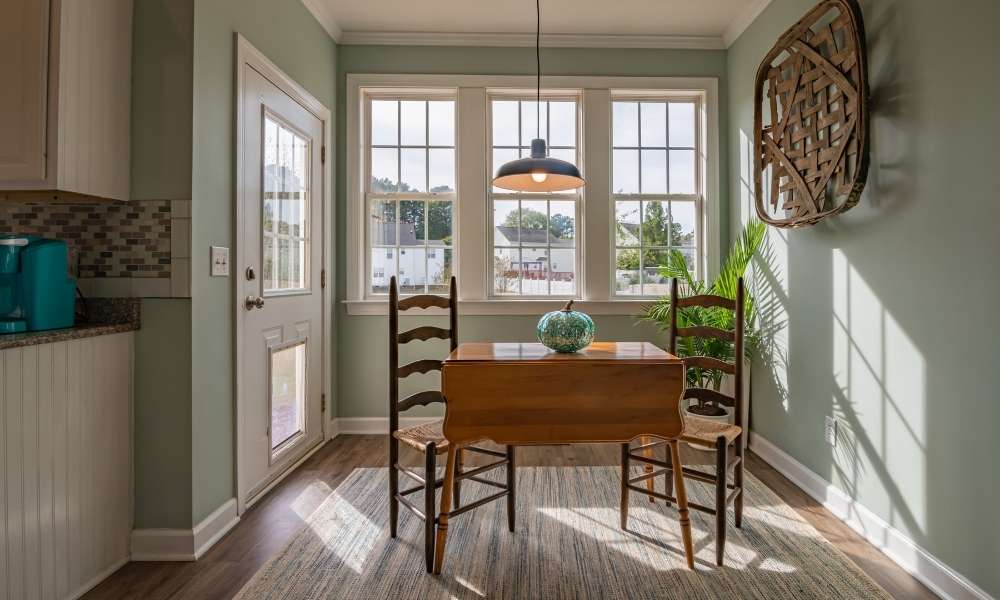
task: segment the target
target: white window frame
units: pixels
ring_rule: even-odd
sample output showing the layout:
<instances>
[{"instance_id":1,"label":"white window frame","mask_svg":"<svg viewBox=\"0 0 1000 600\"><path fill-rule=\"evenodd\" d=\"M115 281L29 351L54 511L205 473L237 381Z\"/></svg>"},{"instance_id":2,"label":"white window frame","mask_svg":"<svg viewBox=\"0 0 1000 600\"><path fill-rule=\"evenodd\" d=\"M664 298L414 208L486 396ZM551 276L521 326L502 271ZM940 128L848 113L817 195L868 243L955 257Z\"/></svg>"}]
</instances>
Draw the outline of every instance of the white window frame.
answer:
<instances>
[{"instance_id":1,"label":"white window frame","mask_svg":"<svg viewBox=\"0 0 1000 600\"><path fill-rule=\"evenodd\" d=\"M536 315L559 308L565 302L548 297L492 297L492 247L486 244L491 239L492 211L488 200L491 144L488 97L493 90L534 90L535 78L530 76L347 74L346 118L347 286L345 302L349 314L387 314L387 299L367 293L367 236L365 132L364 94L369 92L395 94L456 93L456 202L453 208L453 269L459 284L460 313L471 315ZM581 194L577 224L577 307L592 314L636 315L650 298L612 295L615 266L613 205L611 195L611 99L629 95L698 97L701 155L697 157L702 197L699 258L707 278L718 273L721 252L718 81L715 77L650 77L542 76L543 93L552 94L574 91L582 96L578 129L580 166L587 183Z\"/></svg>"}]
</instances>

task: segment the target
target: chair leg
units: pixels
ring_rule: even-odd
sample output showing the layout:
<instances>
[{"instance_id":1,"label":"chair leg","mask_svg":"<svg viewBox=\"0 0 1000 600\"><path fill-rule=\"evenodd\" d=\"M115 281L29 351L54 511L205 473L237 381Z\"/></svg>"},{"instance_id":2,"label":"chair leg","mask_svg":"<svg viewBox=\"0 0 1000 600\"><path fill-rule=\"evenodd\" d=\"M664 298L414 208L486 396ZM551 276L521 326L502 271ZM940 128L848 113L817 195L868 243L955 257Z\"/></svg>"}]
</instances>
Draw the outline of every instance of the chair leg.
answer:
<instances>
[{"instance_id":1,"label":"chair leg","mask_svg":"<svg viewBox=\"0 0 1000 600\"><path fill-rule=\"evenodd\" d=\"M630 443L623 443L621 446L621 488L620 511L620 529L627 529L629 504L629 488L628 488L630 476Z\"/></svg>"},{"instance_id":2,"label":"chair leg","mask_svg":"<svg viewBox=\"0 0 1000 600\"><path fill-rule=\"evenodd\" d=\"M434 564L435 532L436 512L435 508L436 474L436 445L432 443L426 447L425 461L424 506L425 520L424 524L425 530L425 554L426 568L428 573L432 572Z\"/></svg>"},{"instance_id":3,"label":"chair leg","mask_svg":"<svg viewBox=\"0 0 1000 600\"><path fill-rule=\"evenodd\" d=\"M394 438L390 436L389 469L389 491L390 513L390 532L391 538L397 538L397 528L399 508L398 493L398 483L399 473L395 466L398 461L398 443Z\"/></svg>"},{"instance_id":4,"label":"chair leg","mask_svg":"<svg viewBox=\"0 0 1000 600\"><path fill-rule=\"evenodd\" d=\"M655 503L655 498L652 494L655 490L655 478L650 478L646 480L646 487L649 492L648 499L651 502ZM645 458L653 458L654 455L653 448L647 448L642 451ZM646 463L644 465L644 474L648 474L652 473L654 469L653 465ZM652 438L648 437L640 437L640 444L644 444L651 443Z\"/></svg>"},{"instance_id":5,"label":"chair leg","mask_svg":"<svg viewBox=\"0 0 1000 600\"><path fill-rule=\"evenodd\" d=\"M507 445L506 452L508 461L507 468L507 487L508 493L506 497L508 526L510 532L515 531L516 499L516 476L515 447L511 445ZM457 495L456 497L456 505L457 503Z\"/></svg>"},{"instance_id":6,"label":"chair leg","mask_svg":"<svg viewBox=\"0 0 1000 600\"><path fill-rule=\"evenodd\" d=\"M463 449L457 449L456 464L455 470L456 478L454 484L453 494L454 500L454 507L456 508L460 507L461 503L460 499L461 495L461 489L462 481L458 477L462 472L464 460Z\"/></svg>"},{"instance_id":7,"label":"chair leg","mask_svg":"<svg viewBox=\"0 0 1000 600\"><path fill-rule=\"evenodd\" d=\"M679 451L678 440L673 440L669 442L671 457L671 463L674 467L673 471L680 526L688 569L694 569L694 554L688 505L681 461Z\"/></svg>"},{"instance_id":8,"label":"chair leg","mask_svg":"<svg viewBox=\"0 0 1000 600\"><path fill-rule=\"evenodd\" d=\"M734 484L738 492L734 502L734 515L735 525L738 529L742 527L742 518L744 499L744 457L743 440L742 435L735 440L736 454L740 459L734 470Z\"/></svg>"},{"instance_id":9,"label":"chair leg","mask_svg":"<svg viewBox=\"0 0 1000 600\"><path fill-rule=\"evenodd\" d=\"M666 496L673 496L674 492L673 477L673 462L671 456L671 452L668 450L665 457L666 462L671 465L664 474L665 492ZM669 507L671 503L668 499L665 504Z\"/></svg>"},{"instance_id":10,"label":"chair leg","mask_svg":"<svg viewBox=\"0 0 1000 600\"><path fill-rule=\"evenodd\" d=\"M728 471L727 459L728 447L725 437L719 436L716 441L716 516L716 562L718 566L722 566L724 561L724 550L726 538L727 508L726 502Z\"/></svg>"}]
</instances>

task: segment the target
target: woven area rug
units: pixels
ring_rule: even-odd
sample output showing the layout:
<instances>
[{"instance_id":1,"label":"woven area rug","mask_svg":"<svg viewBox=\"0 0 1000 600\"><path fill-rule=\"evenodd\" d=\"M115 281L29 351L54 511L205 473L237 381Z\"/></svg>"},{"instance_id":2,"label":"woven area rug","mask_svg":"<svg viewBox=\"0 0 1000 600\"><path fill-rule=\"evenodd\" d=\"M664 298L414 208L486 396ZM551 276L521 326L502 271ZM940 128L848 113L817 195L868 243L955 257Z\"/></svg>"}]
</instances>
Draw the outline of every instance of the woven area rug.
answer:
<instances>
[{"instance_id":1,"label":"woven area rug","mask_svg":"<svg viewBox=\"0 0 1000 600\"><path fill-rule=\"evenodd\" d=\"M504 502L492 503L451 520L444 569L440 577L425 574L422 521L401 507L399 537L393 541L388 534L387 469L357 469L322 503L288 545L254 575L237 597L242 599L411 598L625 599L654 598L833 598L843 600L891 597L760 481L747 474L743 528L735 529L730 518L724 567L715 566L714 519L691 511L697 563L694 573L685 567L676 510L633 493L628 532L619 529L619 469L612 467L519 467L516 533L507 531ZM715 492L704 484L688 482L689 499L711 506ZM475 500L474 482L463 486L463 501Z\"/></svg>"}]
</instances>

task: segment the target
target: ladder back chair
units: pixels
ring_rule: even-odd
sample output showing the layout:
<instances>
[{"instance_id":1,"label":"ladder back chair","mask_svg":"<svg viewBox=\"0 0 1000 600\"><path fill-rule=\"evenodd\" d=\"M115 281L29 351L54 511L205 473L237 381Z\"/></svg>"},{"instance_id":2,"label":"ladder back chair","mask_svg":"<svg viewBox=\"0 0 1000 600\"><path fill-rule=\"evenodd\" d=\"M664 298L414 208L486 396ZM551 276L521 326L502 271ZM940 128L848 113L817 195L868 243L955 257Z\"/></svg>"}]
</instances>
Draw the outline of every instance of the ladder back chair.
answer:
<instances>
[{"instance_id":1,"label":"ladder back chair","mask_svg":"<svg viewBox=\"0 0 1000 600\"><path fill-rule=\"evenodd\" d=\"M716 491L714 508L688 501L689 508L716 516L716 563L723 566L728 506L734 505L734 519L737 529L742 526L744 482L744 444L745 418L742 401L744 354L744 283L742 278L738 279L736 300L714 295L703 295L681 298L678 293L678 282L675 277L671 283L669 352L676 355L677 337L711 338L733 343L734 363L704 356L684 357L685 366L717 371L734 376L733 397L704 387L687 387L684 400L712 401L732 409L735 424L722 423L694 416L685 415L681 440L701 449L714 451L716 466L715 474L688 467L681 467L682 477L713 485ZM671 504L675 475L673 465L678 464L676 454L669 452L664 462L650 457L651 449L667 442L651 441L646 438L635 448L623 448L623 477L629 477L628 486L623 485L623 507L627 504L628 491L646 492L650 499L660 498ZM717 308L734 311L734 329L730 331L708 326L678 327L677 311L688 307ZM645 464L646 468L643 475L631 479L629 465L632 460ZM654 493L652 483L659 474L664 474L666 494ZM648 482L646 490L631 485L642 481ZM729 460L729 446L734 448L733 459ZM733 483L729 483L729 470L733 471ZM652 471L653 466L661 467L660 471Z\"/></svg>"},{"instance_id":2,"label":"ladder back chair","mask_svg":"<svg viewBox=\"0 0 1000 600\"><path fill-rule=\"evenodd\" d=\"M389 413L390 427L389 450L390 534L396 539L399 505L403 505L424 521L425 558L427 571L432 573L437 515L435 504L436 490L443 485L443 478L437 478L437 455L447 453L449 444L442 431L443 419L405 428L399 428L399 414L414 407L446 402L440 390L426 390L399 400L399 380L414 374L441 370L442 360L424 359L399 366L399 345L438 338L449 340L452 352L458 346L457 288L455 276L451 277L448 297L433 295L417 295L400 299L395 275L390 280L389 299ZM506 496L509 530L514 531L515 491L515 459L513 446L506 446L505 452L470 446L459 449L453 493L456 509L450 512L452 516L468 511ZM426 325L399 333L399 312L432 307L447 309L449 314L449 329ZM464 506L460 505L461 485L465 479L501 490ZM423 475L399 462L400 442L425 455ZM493 462L462 471L462 457L465 450L495 458ZM485 473L506 466L506 482L501 483L482 477ZM416 486L399 490L399 473L417 482ZM408 496L422 490L425 495L422 509L409 500Z\"/></svg>"}]
</instances>

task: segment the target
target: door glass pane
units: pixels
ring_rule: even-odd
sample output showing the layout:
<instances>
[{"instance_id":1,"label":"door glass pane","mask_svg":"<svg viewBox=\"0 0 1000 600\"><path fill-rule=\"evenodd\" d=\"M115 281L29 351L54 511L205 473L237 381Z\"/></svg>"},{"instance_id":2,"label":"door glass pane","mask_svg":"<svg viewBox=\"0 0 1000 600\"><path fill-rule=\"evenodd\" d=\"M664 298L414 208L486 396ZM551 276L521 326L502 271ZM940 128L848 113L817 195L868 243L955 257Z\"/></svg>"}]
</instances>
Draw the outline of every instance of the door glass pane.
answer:
<instances>
[{"instance_id":1,"label":"door glass pane","mask_svg":"<svg viewBox=\"0 0 1000 600\"><path fill-rule=\"evenodd\" d=\"M302 290L308 288L309 225L311 146L310 141L269 114L265 118L264 148L262 153L264 178L263 195L261 207L263 285L264 293Z\"/></svg>"},{"instance_id":2,"label":"door glass pane","mask_svg":"<svg viewBox=\"0 0 1000 600\"><path fill-rule=\"evenodd\" d=\"M305 378L305 347L306 341L295 345L271 352L270 379L271 398L270 433L272 451L277 448L297 434L303 432L305 427L305 395L306 391Z\"/></svg>"}]
</instances>

